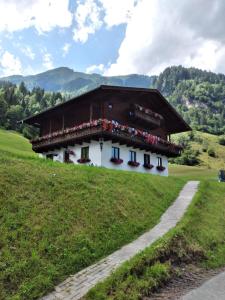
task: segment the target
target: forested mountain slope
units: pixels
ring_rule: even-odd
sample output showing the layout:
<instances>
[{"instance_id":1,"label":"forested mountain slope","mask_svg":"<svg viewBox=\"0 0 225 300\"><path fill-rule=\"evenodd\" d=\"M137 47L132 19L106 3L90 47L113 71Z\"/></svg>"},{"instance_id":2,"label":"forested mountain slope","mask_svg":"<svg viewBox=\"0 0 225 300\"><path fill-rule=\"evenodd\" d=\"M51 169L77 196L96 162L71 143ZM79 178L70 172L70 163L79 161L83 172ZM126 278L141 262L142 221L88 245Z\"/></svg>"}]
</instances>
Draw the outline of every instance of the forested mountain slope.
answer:
<instances>
[{"instance_id":1,"label":"forested mountain slope","mask_svg":"<svg viewBox=\"0 0 225 300\"><path fill-rule=\"evenodd\" d=\"M171 67L166 69L158 78L155 85L169 101L181 114L191 127L203 131L216 134L221 134L225 133L225 75L221 74L217 74L200 70L193 68L184 68L180 66L176 67Z\"/></svg>"},{"instance_id":2,"label":"forested mountain slope","mask_svg":"<svg viewBox=\"0 0 225 300\"><path fill-rule=\"evenodd\" d=\"M77 72L65 67L55 69L39 74L25 77L21 76L12 76L0 79L0 126L9 129L23 130L16 125L16 121L31 114L37 113L44 109L48 108L69 98L85 92L102 84L151 88L157 88L180 113L191 127L198 130L215 134L225 134L225 75L204 71L194 68L185 68L181 66L174 66L166 69L158 76L133 75L121 76L107 77L96 74L88 74Z\"/></svg>"}]
</instances>

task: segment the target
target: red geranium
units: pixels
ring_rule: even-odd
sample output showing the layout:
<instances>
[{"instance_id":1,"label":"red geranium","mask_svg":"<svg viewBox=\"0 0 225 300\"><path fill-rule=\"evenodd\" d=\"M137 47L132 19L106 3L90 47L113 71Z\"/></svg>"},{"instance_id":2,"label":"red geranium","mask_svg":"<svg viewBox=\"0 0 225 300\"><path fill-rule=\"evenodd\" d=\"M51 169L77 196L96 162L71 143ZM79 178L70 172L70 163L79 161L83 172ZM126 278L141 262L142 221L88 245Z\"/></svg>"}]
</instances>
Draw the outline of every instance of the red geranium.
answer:
<instances>
[{"instance_id":1,"label":"red geranium","mask_svg":"<svg viewBox=\"0 0 225 300\"><path fill-rule=\"evenodd\" d=\"M165 169L165 167L163 166L158 166L156 167L158 171L164 171Z\"/></svg>"},{"instance_id":2,"label":"red geranium","mask_svg":"<svg viewBox=\"0 0 225 300\"><path fill-rule=\"evenodd\" d=\"M155 165L149 164L143 164L143 167L147 169L152 169L154 166Z\"/></svg>"},{"instance_id":3,"label":"red geranium","mask_svg":"<svg viewBox=\"0 0 225 300\"><path fill-rule=\"evenodd\" d=\"M132 161L128 161L128 165L132 166L133 167L137 167L141 164L138 162Z\"/></svg>"},{"instance_id":4,"label":"red geranium","mask_svg":"<svg viewBox=\"0 0 225 300\"><path fill-rule=\"evenodd\" d=\"M109 160L113 163L115 164L119 164L118 165L123 163L123 160L122 159L114 158L113 157Z\"/></svg>"},{"instance_id":5,"label":"red geranium","mask_svg":"<svg viewBox=\"0 0 225 300\"><path fill-rule=\"evenodd\" d=\"M87 163L91 161L90 159L86 158L81 158L76 161L79 163Z\"/></svg>"}]
</instances>

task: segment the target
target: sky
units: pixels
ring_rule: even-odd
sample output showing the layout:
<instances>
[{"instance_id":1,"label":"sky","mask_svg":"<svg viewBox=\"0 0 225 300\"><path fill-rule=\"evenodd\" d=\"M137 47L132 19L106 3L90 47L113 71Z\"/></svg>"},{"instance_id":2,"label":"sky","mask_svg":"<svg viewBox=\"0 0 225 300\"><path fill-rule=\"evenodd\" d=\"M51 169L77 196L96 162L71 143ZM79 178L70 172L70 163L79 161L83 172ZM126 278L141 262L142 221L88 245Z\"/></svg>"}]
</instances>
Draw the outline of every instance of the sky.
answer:
<instances>
[{"instance_id":1,"label":"sky","mask_svg":"<svg viewBox=\"0 0 225 300\"><path fill-rule=\"evenodd\" d=\"M0 76L19 75L30 75L35 74L58 67L65 66L77 71L102 74L108 76L116 75L135 74L157 75L167 67L173 65L182 65L186 67L195 67L219 73L225 73L225 0L0 0Z\"/></svg>"}]
</instances>

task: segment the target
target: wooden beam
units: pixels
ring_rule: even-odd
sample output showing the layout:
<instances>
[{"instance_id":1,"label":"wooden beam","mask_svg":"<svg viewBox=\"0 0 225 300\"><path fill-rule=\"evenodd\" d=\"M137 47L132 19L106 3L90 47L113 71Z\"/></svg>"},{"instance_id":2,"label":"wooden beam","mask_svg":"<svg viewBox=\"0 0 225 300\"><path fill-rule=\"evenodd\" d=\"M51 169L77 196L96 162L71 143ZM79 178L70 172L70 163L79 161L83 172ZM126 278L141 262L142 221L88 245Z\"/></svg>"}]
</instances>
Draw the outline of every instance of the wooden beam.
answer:
<instances>
[{"instance_id":1,"label":"wooden beam","mask_svg":"<svg viewBox=\"0 0 225 300\"><path fill-rule=\"evenodd\" d=\"M93 106L94 105L90 104L90 123L92 121L93 117Z\"/></svg>"},{"instance_id":2,"label":"wooden beam","mask_svg":"<svg viewBox=\"0 0 225 300\"><path fill-rule=\"evenodd\" d=\"M62 116L62 130L64 130L64 122L65 124L64 119L64 113Z\"/></svg>"}]
</instances>

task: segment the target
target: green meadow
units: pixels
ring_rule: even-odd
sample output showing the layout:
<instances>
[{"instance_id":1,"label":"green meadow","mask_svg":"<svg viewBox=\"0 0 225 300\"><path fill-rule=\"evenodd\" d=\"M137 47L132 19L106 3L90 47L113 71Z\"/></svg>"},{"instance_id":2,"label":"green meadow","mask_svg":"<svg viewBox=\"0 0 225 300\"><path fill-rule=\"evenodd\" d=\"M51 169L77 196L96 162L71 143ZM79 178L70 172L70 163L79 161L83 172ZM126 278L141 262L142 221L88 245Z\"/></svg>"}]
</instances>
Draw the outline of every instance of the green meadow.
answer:
<instances>
[{"instance_id":1,"label":"green meadow","mask_svg":"<svg viewBox=\"0 0 225 300\"><path fill-rule=\"evenodd\" d=\"M159 220L162 214L174 200L185 183L185 179L174 177L166 178L130 172L115 171L102 168L68 165L40 159L32 152L31 147L27 140L16 133L2 130L0 134L0 239L1 254L0 259L0 299L36 299L52 290L55 285L63 280L69 275L74 273L95 262L136 238L141 234L155 225Z\"/></svg>"},{"instance_id":2,"label":"green meadow","mask_svg":"<svg viewBox=\"0 0 225 300\"><path fill-rule=\"evenodd\" d=\"M0 243L1 250L0 263L0 299L37 299L51 290L68 276L95 262L136 238L157 223L165 210L171 205L186 182L193 179L201 181L199 191L179 226L154 245L128 262L107 280L89 292L86 299L138 299L147 295L155 288L174 274L170 257L181 260L196 257L196 263L208 268L225 265L225 184L217 183L217 169L203 164L197 167L170 165L170 176L166 178L158 176L121 171L117 171L93 167L68 165L41 159L31 150L31 146L27 140L15 132L0 130L0 228L1 232Z\"/></svg>"}]
</instances>

